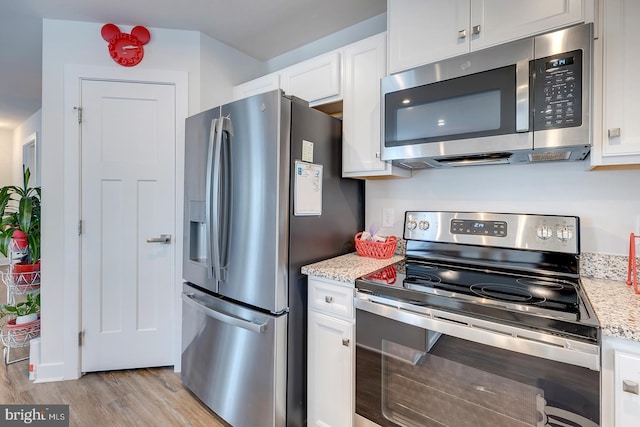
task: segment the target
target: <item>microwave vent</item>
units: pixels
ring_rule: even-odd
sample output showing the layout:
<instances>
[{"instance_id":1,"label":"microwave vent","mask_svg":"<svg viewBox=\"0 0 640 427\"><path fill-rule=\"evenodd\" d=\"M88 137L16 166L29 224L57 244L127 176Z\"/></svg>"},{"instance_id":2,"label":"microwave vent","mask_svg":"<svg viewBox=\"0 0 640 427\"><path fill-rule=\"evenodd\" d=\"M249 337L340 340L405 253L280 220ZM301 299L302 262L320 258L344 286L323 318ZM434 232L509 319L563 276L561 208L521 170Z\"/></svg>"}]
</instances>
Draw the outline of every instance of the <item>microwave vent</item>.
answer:
<instances>
[{"instance_id":1,"label":"microwave vent","mask_svg":"<svg viewBox=\"0 0 640 427\"><path fill-rule=\"evenodd\" d=\"M414 161L406 162L408 161L404 161L398 163L399 166L404 168L411 169L422 169L431 168L434 167L430 164L426 162L422 161Z\"/></svg>"},{"instance_id":2,"label":"microwave vent","mask_svg":"<svg viewBox=\"0 0 640 427\"><path fill-rule=\"evenodd\" d=\"M571 155L571 151L548 151L546 152L538 152L529 154L529 160L532 162L553 161L568 160Z\"/></svg>"}]
</instances>

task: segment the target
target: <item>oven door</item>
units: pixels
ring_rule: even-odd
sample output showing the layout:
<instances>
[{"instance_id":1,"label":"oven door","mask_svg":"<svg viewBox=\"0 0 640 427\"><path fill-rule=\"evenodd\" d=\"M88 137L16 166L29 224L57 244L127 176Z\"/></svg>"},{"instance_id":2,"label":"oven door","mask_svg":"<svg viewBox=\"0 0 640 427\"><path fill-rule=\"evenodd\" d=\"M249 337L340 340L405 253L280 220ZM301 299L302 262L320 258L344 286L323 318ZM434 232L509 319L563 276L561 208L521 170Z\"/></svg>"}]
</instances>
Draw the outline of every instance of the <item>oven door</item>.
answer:
<instances>
[{"instance_id":1,"label":"oven door","mask_svg":"<svg viewBox=\"0 0 640 427\"><path fill-rule=\"evenodd\" d=\"M358 292L356 298L356 425L465 427L571 426L591 427L600 425L600 396L599 349L597 345L562 338L396 301Z\"/></svg>"}]
</instances>

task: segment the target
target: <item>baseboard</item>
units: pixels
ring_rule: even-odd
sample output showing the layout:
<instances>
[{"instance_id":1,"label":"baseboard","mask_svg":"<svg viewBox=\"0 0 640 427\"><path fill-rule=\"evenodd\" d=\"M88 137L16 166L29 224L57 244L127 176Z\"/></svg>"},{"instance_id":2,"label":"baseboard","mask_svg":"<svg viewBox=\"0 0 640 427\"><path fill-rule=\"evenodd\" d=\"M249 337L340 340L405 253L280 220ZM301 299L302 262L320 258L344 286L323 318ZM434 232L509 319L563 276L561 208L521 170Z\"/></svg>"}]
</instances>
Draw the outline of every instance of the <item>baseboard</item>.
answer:
<instances>
[{"instance_id":1,"label":"baseboard","mask_svg":"<svg viewBox=\"0 0 640 427\"><path fill-rule=\"evenodd\" d=\"M64 363L56 363L54 364L41 364L36 367L36 378L33 383L41 383L63 381L64 379Z\"/></svg>"}]
</instances>

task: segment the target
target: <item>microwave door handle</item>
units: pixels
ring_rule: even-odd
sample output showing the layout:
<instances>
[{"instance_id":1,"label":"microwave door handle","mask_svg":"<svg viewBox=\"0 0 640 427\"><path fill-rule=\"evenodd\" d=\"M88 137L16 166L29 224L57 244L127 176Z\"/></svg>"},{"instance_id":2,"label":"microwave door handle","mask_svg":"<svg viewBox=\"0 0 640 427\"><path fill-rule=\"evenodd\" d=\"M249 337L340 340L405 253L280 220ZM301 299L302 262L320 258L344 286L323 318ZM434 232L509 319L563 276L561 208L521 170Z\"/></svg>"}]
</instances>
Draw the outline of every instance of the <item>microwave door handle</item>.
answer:
<instances>
[{"instance_id":1,"label":"microwave door handle","mask_svg":"<svg viewBox=\"0 0 640 427\"><path fill-rule=\"evenodd\" d=\"M524 60L516 62L516 132L528 132L530 128L529 118L530 108L529 79L530 77L529 64L529 60Z\"/></svg>"},{"instance_id":2,"label":"microwave door handle","mask_svg":"<svg viewBox=\"0 0 640 427\"><path fill-rule=\"evenodd\" d=\"M214 169L213 160L214 150L218 119L216 118L211 121L208 149L207 152L207 161L205 193L205 243L207 254L206 261L207 273L207 277L211 279L213 277L212 248L211 226L212 214L212 189L213 167Z\"/></svg>"}]
</instances>

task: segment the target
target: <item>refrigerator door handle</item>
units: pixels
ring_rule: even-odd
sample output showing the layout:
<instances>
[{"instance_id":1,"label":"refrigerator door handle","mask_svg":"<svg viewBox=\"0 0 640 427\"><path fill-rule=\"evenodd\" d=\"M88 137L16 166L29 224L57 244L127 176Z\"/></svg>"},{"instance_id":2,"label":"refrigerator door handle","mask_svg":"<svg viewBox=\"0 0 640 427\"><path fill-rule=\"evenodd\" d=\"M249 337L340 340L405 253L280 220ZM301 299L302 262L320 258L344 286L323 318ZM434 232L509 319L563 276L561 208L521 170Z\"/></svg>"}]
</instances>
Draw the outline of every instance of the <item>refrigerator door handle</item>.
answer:
<instances>
[{"instance_id":1,"label":"refrigerator door handle","mask_svg":"<svg viewBox=\"0 0 640 427\"><path fill-rule=\"evenodd\" d=\"M225 208L221 204L221 196L222 156L223 133L222 118L216 119L215 134L215 141L212 149L213 153L212 187L211 192L211 203L209 204L211 211L211 215L209 221L210 227L214 228L211 236L212 260L214 275L217 282L226 280L222 273L221 266L221 253L220 249L221 233L220 220L221 208Z\"/></svg>"},{"instance_id":2,"label":"refrigerator door handle","mask_svg":"<svg viewBox=\"0 0 640 427\"><path fill-rule=\"evenodd\" d=\"M256 323L217 311L207 306L202 302L197 300L196 296L192 293L183 292L182 296L182 300L186 303L190 305L208 316L227 324L243 328L256 333L264 333L267 326L267 322L261 323Z\"/></svg>"},{"instance_id":3,"label":"refrigerator door handle","mask_svg":"<svg viewBox=\"0 0 640 427\"><path fill-rule=\"evenodd\" d=\"M207 152L207 161L205 199L205 208L206 212L205 223L205 232L206 236L205 243L207 253L206 258L207 274L209 279L213 278L212 247L211 225L212 213L212 186L213 164L213 154L218 120L217 118L212 120L210 128L209 142Z\"/></svg>"},{"instance_id":4,"label":"refrigerator door handle","mask_svg":"<svg viewBox=\"0 0 640 427\"><path fill-rule=\"evenodd\" d=\"M230 156L233 132L230 117L222 117L219 119L218 130L220 137L220 146L221 151L220 160L222 182L220 183L219 212L221 220L218 221L218 228L219 232L218 236L219 264L218 279L222 281L226 281L226 268L228 263L230 230L231 229L232 181L231 161Z\"/></svg>"}]
</instances>

